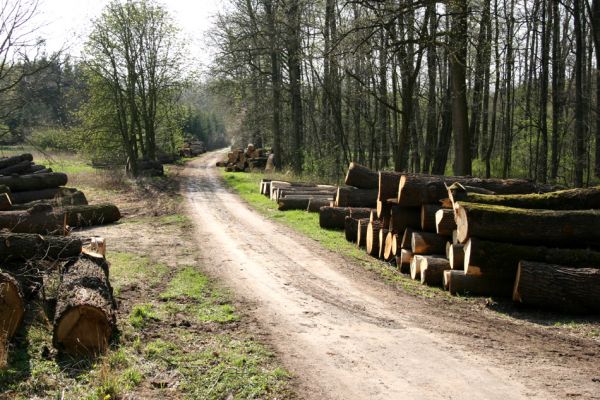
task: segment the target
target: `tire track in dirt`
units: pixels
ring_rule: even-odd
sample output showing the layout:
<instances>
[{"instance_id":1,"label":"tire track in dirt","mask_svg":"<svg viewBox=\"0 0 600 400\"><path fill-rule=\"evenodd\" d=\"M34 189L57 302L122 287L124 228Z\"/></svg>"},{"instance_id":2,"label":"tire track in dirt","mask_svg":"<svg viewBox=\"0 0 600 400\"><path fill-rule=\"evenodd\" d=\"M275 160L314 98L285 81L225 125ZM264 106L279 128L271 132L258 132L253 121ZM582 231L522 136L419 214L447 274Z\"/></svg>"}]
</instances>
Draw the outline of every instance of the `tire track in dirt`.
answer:
<instances>
[{"instance_id":1,"label":"tire track in dirt","mask_svg":"<svg viewBox=\"0 0 600 400\"><path fill-rule=\"evenodd\" d=\"M557 397L545 391L543 383L520 378L519 371L481 352L471 352L464 346L451 343L444 334L433 332L423 323L433 311L420 306L423 317L415 316L416 299L358 275L355 268L345 268L343 259L321 249L313 242L249 209L243 201L224 187L214 164L223 154L210 153L190 163L184 172L186 197L202 251L203 263L210 273L218 277L252 308L251 313L268 333L273 346L288 369L298 377L301 398L362 399L547 399Z\"/></svg>"}]
</instances>

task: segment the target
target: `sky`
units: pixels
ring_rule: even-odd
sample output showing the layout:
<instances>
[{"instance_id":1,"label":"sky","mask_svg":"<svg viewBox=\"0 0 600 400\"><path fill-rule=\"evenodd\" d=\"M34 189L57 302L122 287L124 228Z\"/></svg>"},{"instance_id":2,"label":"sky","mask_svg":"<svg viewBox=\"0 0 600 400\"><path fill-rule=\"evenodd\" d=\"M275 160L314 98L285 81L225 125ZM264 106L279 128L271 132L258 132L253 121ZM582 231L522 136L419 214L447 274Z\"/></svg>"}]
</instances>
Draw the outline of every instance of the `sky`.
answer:
<instances>
[{"instance_id":1,"label":"sky","mask_svg":"<svg viewBox=\"0 0 600 400\"><path fill-rule=\"evenodd\" d=\"M104 6L109 3L109 0L40 0L38 20L41 27L37 34L46 39L46 47L48 52L53 52L67 46L68 52L76 56L81 54L83 44L91 28L90 21L100 15ZM207 64L210 60L210 51L208 47L205 33L209 30L216 13L224 9L225 0L158 0L169 11L182 30L184 37L189 40L189 47L193 57L203 64Z\"/></svg>"}]
</instances>

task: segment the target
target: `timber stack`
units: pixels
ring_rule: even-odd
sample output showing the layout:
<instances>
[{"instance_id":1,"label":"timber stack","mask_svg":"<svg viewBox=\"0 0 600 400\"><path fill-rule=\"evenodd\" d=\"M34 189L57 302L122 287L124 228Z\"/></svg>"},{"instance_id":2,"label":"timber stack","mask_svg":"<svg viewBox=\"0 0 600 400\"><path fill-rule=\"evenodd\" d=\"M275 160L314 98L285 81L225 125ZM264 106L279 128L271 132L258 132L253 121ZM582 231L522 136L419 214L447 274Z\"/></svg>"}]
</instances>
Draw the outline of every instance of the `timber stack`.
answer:
<instances>
[{"instance_id":1,"label":"timber stack","mask_svg":"<svg viewBox=\"0 0 600 400\"><path fill-rule=\"evenodd\" d=\"M282 211L293 210L302 210L312 212L318 212L323 206L328 206L332 203L336 190L336 186L311 184L305 183L263 179L260 183L260 193L277 203L278 210ZM343 227L343 217L341 223Z\"/></svg>"},{"instance_id":2,"label":"timber stack","mask_svg":"<svg viewBox=\"0 0 600 400\"><path fill-rule=\"evenodd\" d=\"M224 167L226 172L249 172L255 170L263 171L267 165L268 158L266 150L261 148L255 148L253 144L249 144L245 150L241 149L234 149L228 153L225 160L216 162L216 167Z\"/></svg>"},{"instance_id":3,"label":"timber stack","mask_svg":"<svg viewBox=\"0 0 600 400\"><path fill-rule=\"evenodd\" d=\"M108 276L108 265L105 259L105 244L102 238L83 239L69 235L74 228L105 224L117 221L121 218L120 210L113 204L88 204L85 194L77 189L65 187L68 181L67 175L34 163L31 153L13 157L0 158L0 304L0 368L5 367L10 342L22 323L28 302L37 297L43 297L41 287L48 276L57 275L61 282L54 321L54 344L60 351L75 355L98 355L106 349L115 325L115 304Z\"/></svg>"}]
</instances>

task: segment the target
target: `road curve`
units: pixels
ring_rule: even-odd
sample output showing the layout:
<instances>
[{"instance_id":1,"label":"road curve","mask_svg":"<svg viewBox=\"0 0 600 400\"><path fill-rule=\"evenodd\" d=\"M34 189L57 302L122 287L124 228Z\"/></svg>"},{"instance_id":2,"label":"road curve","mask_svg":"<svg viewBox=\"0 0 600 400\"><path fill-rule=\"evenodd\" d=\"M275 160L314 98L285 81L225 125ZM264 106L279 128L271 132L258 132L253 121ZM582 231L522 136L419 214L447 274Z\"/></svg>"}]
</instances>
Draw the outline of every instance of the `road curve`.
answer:
<instances>
[{"instance_id":1,"label":"road curve","mask_svg":"<svg viewBox=\"0 0 600 400\"><path fill-rule=\"evenodd\" d=\"M443 333L439 333L416 321L413 314L405 312L414 299L371 279L360 276L360 269L332 253L321 249L315 242L263 217L249 208L245 202L225 188L214 165L222 153L208 153L188 165L184 172L185 192L206 267L247 304L287 368L299 379L299 398L320 399L493 399L503 400L527 398L549 399L555 397L538 386L532 387L509 367L486 357L485 353L474 353L464 346L450 344Z\"/></svg>"}]
</instances>

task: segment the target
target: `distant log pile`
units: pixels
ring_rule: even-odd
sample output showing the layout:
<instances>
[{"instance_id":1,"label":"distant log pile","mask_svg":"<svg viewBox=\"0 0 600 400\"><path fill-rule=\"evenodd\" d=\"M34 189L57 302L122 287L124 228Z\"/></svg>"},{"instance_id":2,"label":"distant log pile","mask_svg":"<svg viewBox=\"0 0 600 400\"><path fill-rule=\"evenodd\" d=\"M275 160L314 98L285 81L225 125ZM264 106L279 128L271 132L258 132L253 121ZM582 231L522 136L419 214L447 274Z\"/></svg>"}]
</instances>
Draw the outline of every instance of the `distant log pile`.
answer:
<instances>
[{"instance_id":1,"label":"distant log pile","mask_svg":"<svg viewBox=\"0 0 600 400\"><path fill-rule=\"evenodd\" d=\"M353 162L348 169L344 185L337 188L331 205L320 208L320 223L321 228L343 230L346 239L365 249L372 256L396 265L399 270L427 285L441 287L453 294L484 296L511 297L516 303L575 313L596 313L600 312L600 206L600 187L554 191L548 186L521 179L484 179L469 177L451 177L383 171L376 172ZM293 195L282 187L293 187L298 195L308 196L309 190L299 185L263 181L261 191L271 197ZM313 186L314 194L322 189Z\"/></svg>"},{"instance_id":2,"label":"distant log pile","mask_svg":"<svg viewBox=\"0 0 600 400\"><path fill-rule=\"evenodd\" d=\"M108 266L104 259L105 247L103 239L90 239L95 247L85 246L83 240L68 235L75 228L105 224L117 221L121 218L120 210L111 203L90 205L82 192L76 189L63 187L69 182L66 174L53 172L49 169L35 164L30 153L18 156L0 159L0 369L5 361L9 342L21 324L27 303L33 295L37 294L46 275L59 273L61 282L54 325L54 343L59 350L76 355L102 353L106 348L114 326L115 307L108 277Z\"/></svg>"},{"instance_id":3,"label":"distant log pile","mask_svg":"<svg viewBox=\"0 0 600 400\"><path fill-rule=\"evenodd\" d=\"M227 172L249 172L255 170L264 170L267 165L268 157L266 150L261 148L256 149L253 144L249 144L245 150L239 149L235 149L228 153L226 159L222 161L218 161L216 164L217 167L224 167Z\"/></svg>"}]
</instances>

